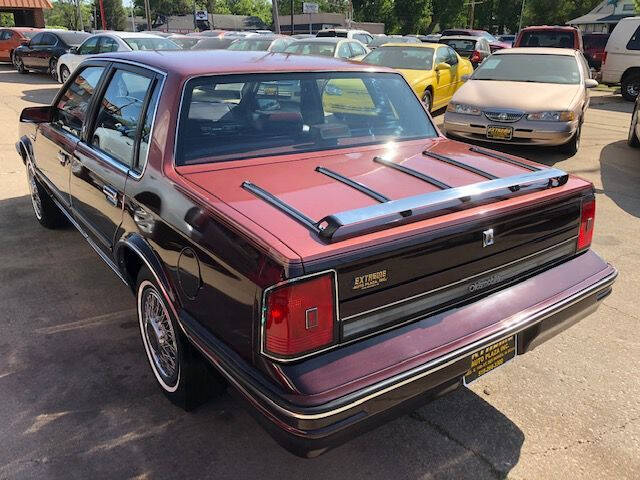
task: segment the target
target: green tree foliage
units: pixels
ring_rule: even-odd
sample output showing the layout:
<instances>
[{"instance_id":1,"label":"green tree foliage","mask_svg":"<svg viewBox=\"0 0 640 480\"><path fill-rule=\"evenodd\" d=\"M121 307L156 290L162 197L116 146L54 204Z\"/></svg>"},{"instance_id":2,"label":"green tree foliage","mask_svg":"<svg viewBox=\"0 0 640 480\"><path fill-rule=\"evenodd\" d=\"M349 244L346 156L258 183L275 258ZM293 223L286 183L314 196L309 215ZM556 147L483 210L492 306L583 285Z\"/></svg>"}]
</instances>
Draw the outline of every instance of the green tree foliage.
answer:
<instances>
[{"instance_id":1,"label":"green tree foliage","mask_svg":"<svg viewBox=\"0 0 640 480\"><path fill-rule=\"evenodd\" d=\"M91 27L91 21L92 9L91 5L80 0L57 0L52 2L52 9L44 10L45 22L47 26L51 25L64 27L71 30L79 30L83 27L88 31ZM82 19L79 18L82 14Z\"/></svg>"},{"instance_id":2,"label":"green tree foliage","mask_svg":"<svg viewBox=\"0 0 640 480\"><path fill-rule=\"evenodd\" d=\"M12 13L2 12L4 13L0 13L0 27L11 27L15 26L13 14Z\"/></svg>"},{"instance_id":3,"label":"green tree foliage","mask_svg":"<svg viewBox=\"0 0 640 480\"><path fill-rule=\"evenodd\" d=\"M125 27L126 17L122 2L122 0L103 0L106 28L112 30L124 30ZM100 6L98 0L95 0L95 9L97 16L97 23L98 29L102 29L102 24Z\"/></svg>"},{"instance_id":4,"label":"green tree foliage","mask_svg":"<svg viewBox=\"0 0 640 480\"><path fill-rule=\"evenodd\" d=\"M587 13L602 1L600 0L527 0L525 10L524 20L523 24L528 25L536 25L545 24L550 25L557 24L564 25L567 21Z\"/></svg>"},{"instance_id":5,"label":"green tree foliage","mask_svg":"<svg viewBox=\"0 0 640 480\"><path fill-rule=\"evenodd\" d=\"M399 29L399 33L406 34L413 34L424 33L431 17L432 0L394 0L394 11Z\"/></svg>"}]
</instances>

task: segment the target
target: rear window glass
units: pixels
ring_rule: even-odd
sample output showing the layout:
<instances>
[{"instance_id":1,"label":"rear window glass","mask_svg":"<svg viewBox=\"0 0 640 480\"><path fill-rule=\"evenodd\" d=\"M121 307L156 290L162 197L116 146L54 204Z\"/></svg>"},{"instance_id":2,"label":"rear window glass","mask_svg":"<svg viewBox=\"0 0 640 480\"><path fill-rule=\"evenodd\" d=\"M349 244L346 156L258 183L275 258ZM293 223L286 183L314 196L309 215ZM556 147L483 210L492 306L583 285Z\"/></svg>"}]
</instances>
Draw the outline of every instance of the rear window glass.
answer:
<instances>
[{"instance_id":1,"label":"rear window glass","mask_svg":"<svg viewBox=\"0 0 640 480\"><path fill-rule=\"evenodd\" d=\"M319 37L336 37L347 38L347 32L339 31L337 32L333 30L329 30L327 31L322 31L318 32L316 36Z\"/></svg>"},{"instance_id":2,"label":"rear window glass","mask_svg":"<svg viewBox=\"0 0 640 480\"><path fill-rule=\"evenodd\" d=\"M362 61L368 64L383 66L399 69L430 70L433 64L434 49L426 47L399 47L383 46L369 53Z\"/></svg>"},{"instance_id":3,"label":"rear window glass","mask_svg":"<svg viewBox=\"0 0 640 480\"><path fill-rule=\"evenodd\" d=\"M132 50L177 50L181 48L178 45L170 40L165 38L158 38L133 37L129 38L122 38Z\"/></svg>"},{"instance_id":4,"label":"rear window glass","mask_svg":"<svg viewBox=\"0 0 640 480\"><path fill-rule=\"evenodd\" d=\"M246 51L267 51L273 39L240 39L233 42L228 48L229 50Z\"/></svg>"},{"instance_id":5,"label":"rear window glass","mask_svg":"<svg viewBox=\"0 0 640 480\"><path fill-rule=\"evenodd\" d=\"M87 39L92 34L81 32L62 32L57 34L67 45L71 45L75 46L79 45Z\"/></svg>"},{"instance_id":6,"label":"rear window glass","mask_svg":"<svg viewBox=\"0 0 640 480\"><path fill-rule=\"evenodd\" d=\"M529 32L524 32L519 46L524 47L542 47L565 48L574 48L574 32L554 31L531 31Z\"/></svg>"},{"instance_id":7,"label":"rear window glass","mask_svg":"<svg viewBox=\"0 0 640 480\"><path fill-rule=\"evenodd\" d=\"M309 55L326 56L332 57L338 44L336 43L306 42L300 42L298 41L288 46L284 52L288 53Z\"/></svg>"},{"instance_id":8,"label":"rear window glass","mask_svg":"<svg viewBox=\"0 0 640 480\"><path fill-rule=\"evenodd\" d=\"M454 39L446 39L439 42L445 44L457 51L468 52L473 52L476 48L476 41L472 40Z\"/></svg>"},{"instance_id":9,"label":"rear window glass","mask_svg":"<svg viewBox=\"0 0 640 480\"><path fill-rule=\"evenodd\" d=\"M435 130L421 104L400 74L351 72L310 73L292 74L231 75L194 78L186 83L181 113L176 151L178 165L241 159L245 158L332 149L346 147L432 137L436 136Z\"/></svg>"}]
</instances>

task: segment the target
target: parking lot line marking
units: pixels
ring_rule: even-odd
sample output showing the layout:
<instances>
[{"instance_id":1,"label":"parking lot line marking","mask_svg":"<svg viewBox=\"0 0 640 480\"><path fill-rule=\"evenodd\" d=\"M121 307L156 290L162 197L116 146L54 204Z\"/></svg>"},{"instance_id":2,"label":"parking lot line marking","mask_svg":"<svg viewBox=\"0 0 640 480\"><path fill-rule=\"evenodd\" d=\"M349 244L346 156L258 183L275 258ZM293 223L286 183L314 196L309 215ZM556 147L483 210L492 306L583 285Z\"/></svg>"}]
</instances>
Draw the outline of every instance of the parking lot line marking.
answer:
<instances>
[{"instance_id":1,"label":"parking lot line marking","mask_svg":"<svg viewBox=\"0 0 640 480\"><path fill-rule=\"evenodd\" d=\"M136 309L133 308L124 310L86 318L78 321L47 327L35 329L36 333L48 335L58 333L84 328L103 325L109 323L120 321L128 317L134 316L136 313Z\"/></svg>"}]
</instances>

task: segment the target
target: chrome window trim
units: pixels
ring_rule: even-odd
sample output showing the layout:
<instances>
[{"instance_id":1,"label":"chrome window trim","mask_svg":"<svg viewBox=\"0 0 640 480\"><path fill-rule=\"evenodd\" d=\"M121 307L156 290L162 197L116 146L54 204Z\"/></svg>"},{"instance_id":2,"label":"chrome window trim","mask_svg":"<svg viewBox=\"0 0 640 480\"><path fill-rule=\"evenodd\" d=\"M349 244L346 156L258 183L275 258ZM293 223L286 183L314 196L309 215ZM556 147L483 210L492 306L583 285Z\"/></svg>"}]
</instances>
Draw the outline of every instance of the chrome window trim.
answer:
<instances>
[{"instance_id":1,"label":"chrome window trim","mask_svg":"<svg viewBox=\"0 0 640 480\"><path fill-rule=\"evenodd\" d=\"M104 152L96 148L92 145L80 139L80 141L83 145L94 153L107 163L131 178L132 180L137 181L141 179L146 169L150 149L148 146L142 167L139 172L119 161L113 158ZM153 116L149 136L150 142L153 136L158 108L165 84L166 79L166 75L163 75L161 79L155 87L159 89L153 112ZM141 68L150 69L141 65ZM152 92L150 99L154 96ZM115 60L113 64L117 63ZM147 114L149 111L147 108Z\"/></svg>"},{"instance_id":2,"label":"chrome window trim","mask_svg":"<svg viewBox=\"0 0 640 480\"><path fill-rule=\"evenodd\" d=\"M262 293L260 334L260 352L263 356L281 363L288 363L300 360L335 348L341 345L339 338L340 331L334 331L334 341L327 347L305 354L289 358L282 358L268 353L265 347L266 339L265 335L266 323L266 299L268 294L273 290L282 286L293 284L311 278L328 274L333 274L335 306L335 315L334 328L340 328L340 321L337 272L335 269L331 269L311 274L307 274L277 283L266 288Z\"/></svg>"}]
</instances>

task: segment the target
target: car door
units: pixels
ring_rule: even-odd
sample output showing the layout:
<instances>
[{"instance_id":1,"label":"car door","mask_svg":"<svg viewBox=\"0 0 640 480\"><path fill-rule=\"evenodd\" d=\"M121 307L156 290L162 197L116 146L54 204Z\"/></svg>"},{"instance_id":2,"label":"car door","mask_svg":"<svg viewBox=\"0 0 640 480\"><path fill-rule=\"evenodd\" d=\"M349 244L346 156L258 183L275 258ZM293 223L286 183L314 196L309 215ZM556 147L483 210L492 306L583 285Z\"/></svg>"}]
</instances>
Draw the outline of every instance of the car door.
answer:
<instances>
[{"instance_id":1,"label":"car door","mask_svg":"<svg viewBox=\"0 0 640 480\"><path fill-rule=\"evenodd\" d=\"M437 48L434 61L435 77L435 87L433 105L433 110L440 108L448 103L450 96L451 82L452 80L451 69L445 68L438 70L438 65L443 63L448 65L449 58L448 47L444 46Z\"/></svg>"},{"instance_id":2,"label":"car door","mask_svg":"<svg viewBox=\"0 0 640 480\"><path fill-rule=\"evenodd\" d=\"M111 68L95 106L95 114L85 139L77 144L71 168L70 187L73 215L106 254L111 252L117 230L122 220L125 189L128 177L135 171L139 149L139 139L142 134L144 113L156 81L155 73L134 66L118 65Z\"/></svg>"},{"instance_id":3,"label":"car door","mask_svg":"<svg viewBox=\"0 0 640 480\"><path fill-rule=\"evenodd\" d=\"M40 43L44 41L45 32L41 32L33 37L28 44L26 44L21 48L20 52L20 56L24 66L28 68L32 68L36 66L34 56L35 50Z\"/></svg>"},{"instance_id":4,"label":"car door","mask_svg":"<svg viewBox=\"0 0 640 480\"><path fill-rule=\"evenodd\" d=\"M43 33L42 39L38 44L34 46L32 54L32 67L40 69L45 69L49 66L49 62L56 44L59 42L56 36L50 33Z\"/></svg>"},{"instance_id":5,"label":"car door","mask_svg":"<svg viewBox=\"0 0 640 480\"><path fill-rule=\"evenodd\" d=\"M0 32L0 61L10 61L10 57L11 43L12 33L10 30L2 29Z\"/></svg>"},{"instance_id":6,"label":"car door","mask_svg":"<svg viewBox=\"0 0 640 480\"><path fill-rule=\"evenodd\" d=\"M447 50L448 58L447 63L451 66L450 73L450 85L448 90L448 94L447 103L452 97L456 90L462 85L461 72L459 58L458 54L452 48L447 46L446 48Z\"/></svg>"},{"instance_id":7,"label":"car door","mask_svg":"<svg viewBox=\"0 0 640 480\"><path fill-rule=\"evenodd\" d=\"M70 84L58 94L53 105L52 122L40 124L34 144L36 167L44 176L50 189L57 200L65 207L70 206L69 186L70 168L71 159L76 146L80 139L86 123L86 118L96 89L105 70L105 65L85 66Z\"/></svg>"}]
</instances>

